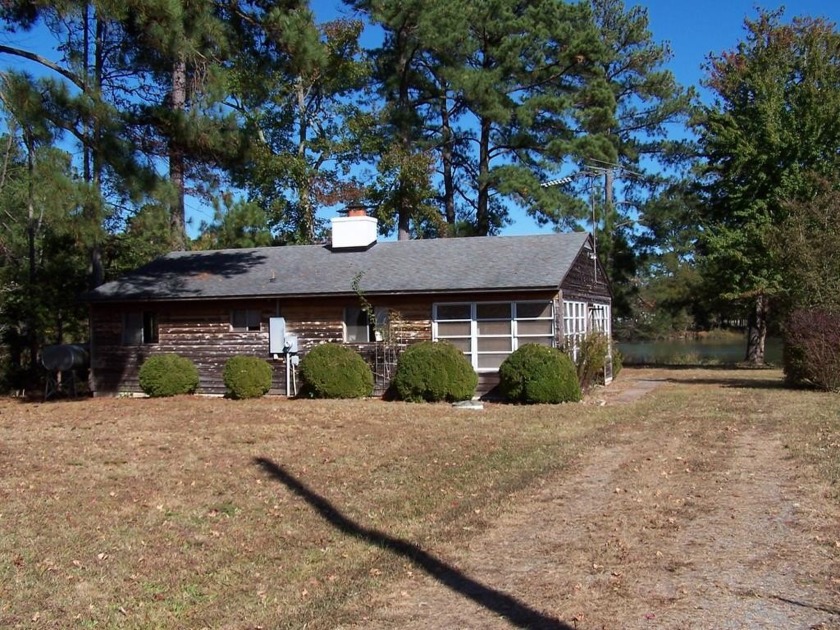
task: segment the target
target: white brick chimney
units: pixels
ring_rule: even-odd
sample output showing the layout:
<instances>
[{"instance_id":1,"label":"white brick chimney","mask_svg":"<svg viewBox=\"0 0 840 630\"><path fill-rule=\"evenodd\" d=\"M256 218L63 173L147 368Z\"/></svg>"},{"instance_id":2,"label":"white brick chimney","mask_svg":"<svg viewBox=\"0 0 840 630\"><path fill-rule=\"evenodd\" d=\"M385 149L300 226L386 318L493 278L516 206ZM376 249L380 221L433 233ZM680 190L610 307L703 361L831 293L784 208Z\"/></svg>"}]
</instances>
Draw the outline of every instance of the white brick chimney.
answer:
<instances>
[{"instance_id":1,"label":"white brick chimney","mask_svg":"<svg viewBox=\"0 0 840 630\"><path fill-rule=\"evenodd\" d=\"M331 245L332 250L351 249L366 249L376 243L378 223L376 218L367 216L365 209L356 207L346 210L347 216L336 217L331 219L332 232Z\"/></svg>"}]
</instances>

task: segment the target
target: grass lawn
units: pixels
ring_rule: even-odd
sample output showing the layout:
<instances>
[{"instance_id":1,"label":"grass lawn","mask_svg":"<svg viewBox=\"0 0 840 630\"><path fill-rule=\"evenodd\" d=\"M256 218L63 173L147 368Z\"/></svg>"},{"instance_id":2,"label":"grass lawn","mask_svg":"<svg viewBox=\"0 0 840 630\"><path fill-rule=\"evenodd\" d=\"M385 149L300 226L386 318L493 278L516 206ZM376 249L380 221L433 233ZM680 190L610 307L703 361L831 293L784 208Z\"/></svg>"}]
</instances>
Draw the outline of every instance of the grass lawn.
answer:
<instances>
[{"instance_id":1,"label":"grass lawn","mask_svg":"<svg viewBox=\"0 0 840 630\"><path fill-rule=\"evenodd\" d=\"M331 627L352 621L367 603L369 594L418 568L405 557L382 547L385 537L411 543L431 554L485 529L521 490L586 458L588 452L639 422L661 426L664 435L675 413L713 427L761 424L783 434L793 456L813 464L819 475L840 492L840 395L782 389L780 371L644 370L670 381L638 402L622 405L577 404L527 407L488 404L483 411L376 401L288 401L280 398L246 401L185 397L170 399L99 399L41 404L0 400L0 627L228 627L232 628ZM635 374L628 368L618 382Z\"/></svg>"}]
</instances>

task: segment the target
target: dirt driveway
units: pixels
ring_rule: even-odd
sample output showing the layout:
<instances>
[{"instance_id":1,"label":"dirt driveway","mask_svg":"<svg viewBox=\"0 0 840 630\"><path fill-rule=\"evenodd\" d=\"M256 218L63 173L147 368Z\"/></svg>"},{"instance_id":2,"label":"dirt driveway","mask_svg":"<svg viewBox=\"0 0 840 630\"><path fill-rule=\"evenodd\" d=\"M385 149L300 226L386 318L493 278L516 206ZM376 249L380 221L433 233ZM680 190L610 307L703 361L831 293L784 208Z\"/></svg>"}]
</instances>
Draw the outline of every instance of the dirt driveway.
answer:
<instances>
[{"instance_id":1,"label":"dirt driveway","mask_svg":"<svg viewBox=\"0 0 840 630\"><path fill-rule=\"evenodd\" d=\"M684 421L677 414L664 440L662 426L633 425L581 459L575 467L524 496L498 522L463 548L434 550L451 569L448 576L433 578L419 570L376 599L371 615L359 621L358 628L505 628L509 627L582 628L840 628L840 509L826 497L828 492L786 454L782 438L759 423L725 427ZM592 405L652 405L669 384L643 374L593 398ZM452 589L453 573L463 584Z\"/></svg>"}]
</instances>

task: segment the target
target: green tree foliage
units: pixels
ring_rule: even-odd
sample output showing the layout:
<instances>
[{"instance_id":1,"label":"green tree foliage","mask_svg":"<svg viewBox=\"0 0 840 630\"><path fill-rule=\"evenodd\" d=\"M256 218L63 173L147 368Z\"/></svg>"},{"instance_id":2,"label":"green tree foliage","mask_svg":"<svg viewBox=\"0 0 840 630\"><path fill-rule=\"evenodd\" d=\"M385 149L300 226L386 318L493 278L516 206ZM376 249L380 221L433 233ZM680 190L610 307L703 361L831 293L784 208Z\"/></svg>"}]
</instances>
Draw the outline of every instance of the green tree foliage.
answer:
<instances>
[{"instance_id":1,"label":"green tree foliage","mask_svg":"<svg viewBox=\"0 0 840 630\"><path fill-rule=\"evenodd\" d=\"M237 70L237 90L234 94L249 130L251 144L248 159L237 178L264 210L279 240L285 243L313 243L323 237L323 226L316 213L320 205L359 200L349 172L360 157L351 132L361 114L356 101L370 74L357 42L363 25L360 21L339 20L316 26L310 10L297 9L289 15L278 36L273 28L263 35L264 50L254 52L255 58ZM241 76L246 72L252 72L255 61L267 70L255 77ZM266 28L273 23L270 15L264 16ZM298 34L289 40L290 29ZM252 81L261 81L256 89Z\"/></svg>"},{"instance_id":2,"label":"green tree foliage","mask_svg":"<svg viewBox=\"0 0 840 630\"><path fill-rule=\"evenodd\" d=\"M614 314L621 319L630 316L637 286L633 281L640 269L629 226L634 222L627 210L651 191L663 188L661 169L674 166L680 167L686 160L687 142L668 138L668 127L687 122L695 91L680 86L665 65L672 59L672 53L668 44L655 42L650 31L647 9L641 6L626 7L623 0L595 0L591 3L595 22L607 53L600 65L615 101L613 117L602 119L603 126L593 126L590 132L605 135L615 148L617 158L614 164L599 162L597 154L586 156L589 170L604 175L604 202L596 207L598 250L612 284ZM636 201L631 204L621 204L614 201L615 182L620 182L625 197Z\"/></svg>"},{"instance_id":3,"label":"green tree foliage","mask_svg":"<svg viewBox=\"0 0 840 630\"><path fill-rule=\"evenodd\" d=\"M386 136L396 148L383 154L400 153L402 162L416 168L401 170L394 179L392 204L401 237L407 235L412 217L409 200L428 199L431 172L415 167L423 151L433 152L439 159L442 188L439 211L450 225L469 216L477 235L496 232L507 221L505 199L514 200L536 214L544 197L558 194L541 190L535 173L573 154L598 145L584 131L610 107L611 97L593 61L603 52L585 7L551 0L527 3L505 0L474 2L425 2L391 3L379 0L353 2L386 31L384 44L375 54L379 91L386 100ZM456 198L463 201L461 215L456 214Z\"/></svg>"},{"instance_id":4,"label":"green tree foliage","mask_svg":"<svg viewBox=\"0 0 840 630\"><path fill-rule=\"evenodd\" d=\"M222 198L221 204L217 199L214 220L211 224L203 223L200 229L200 235L192 244L192 248L200 250L263 247L272 245L275 241L269 224L267 215L257 203L249 201L234 201L232 197L227 195Z\"/></svg>"},{"instance_id":5,"label":"green tree foliage","mask_svg":"<svg viewBox=\"0 0 840 630\"><path fill-rule=\"evenodd\" d=\"M791 202L785 206L786 216L778 227L773 241L773 247L779 254L783 284L782 305L785 310L796 308L822 308L840 311L840 192L833 188L827 179L816 182L817 190L814 196L804 200Z\"/></svg>"},{"instance_id":6,"label":"green tree foliage","mask_svg":"<svg viewBox=\"0 0 840 630\"><path fill-rule=\"evenodd\" d=\"M103 224L116 216L118 208L125 202L150 193L157 183L154 169L140 160L137 148L144 145L129 136L126 113L137 86L125 66L121 52L122 30L117 18L124 7L105 2L95 5L84 2L38 3L13 1L3 5L3 26L8 32L26 31L38 27L41 33L48 33L56 55L47 57L27 49L6 45L0 47L0 54L13 63L25 59L42 70L37 77L28 77L29 91L41 102L41 111L31 113L63 133L55 135L64 145L75 144L81 157L75 165L80 171L84 193L80 201L81 212L78 216L80 233L90 251L91 267L91 287L101 283L104 276L100 254L100 245L104 237Z\"/></svg>"},{"instance_id":7,"label":"green tree foliage","mask_svg":"<svg viewBox=\"0 0 840 630\"><path fill-rule=\"evenodd\" d=\"M129 0L125 12L119 14L122 37L120 50L127 71L138 81L131 100L126 105L131 133L151 159L167 159L169 185L164 198L169 205L173 249L184 249L186 245L185 197L188 190L193 194L206 195L213 192L218 178L216 167L230 166L241 156L239 122L233 112L221 105L228 94L228 73L235 49L241 40L229 13L238 11L238 5L231 6L211 0Z\"/></svg>"},{"instance_id":8,"label":"green tree foliage","mask_svg":"<svg viewBox=\"0 0 840 630\"><path fill-rule=\"evenodd\" d=\"M385 39L380 47L371 51L373 87L383 102L371 112L367 126L359 129L360 144L376 163L376 180L367 187L367 194L386 233L396 228L399 240L410 238L414 227L435 214L430 211L434 193L432 187L433 164L424 132L424 104L429 98L421 60L429 61L432 32L430 28L432 19L442 17L439 12L444 3L435 0L426 3L418 0L397 3L386 0L352 0L347 3L367 15L368 20L382 28ZM437 28L438 33L453 30ZM445 19L438 23L452 25Z\"/></svg>"},{"instance_id":9,"label":"green tree foliage","mask_svg":"<svg viewBox=\"0 0 840 630\"><path fill-rule=\"evenodd\" d=\"M634 282L637 286L632 297L630 314L619 318L614 332L621 338L666 338L691 332L697 327L705 327L712 324L716 305L714 300L705 295L700 272L697 267L698 243L701 235L699 200L691 182L682 179L659 191L641 206L638 223L640 230L635 240L635 253L638 258L638 272Z\"/></svg>"},{"instance_id":10,"label":"green tree foliage","mask_svg":"<svg viewBox=\"0 0 840 630\"><path fill-rule=\"evenodd\" d=\"M790 24L782 24L782 12L759 12L757 19L745 21L746 37L735 49L710 58L706 83L716 96L715 104L705 107L695 123L705 162L706 191L703 244L707 274L725 297L749 305L749 327L746 360L762 364L771 301L783 291L784 277L780 251L773 247L773 232L789 213L789 203L808 199L815 191L814 176L836 177L840 160L840 125L836 114L840 109L840 35L833 24L818 18L794 18Z\"/></svg>"},{"instance_id":11,"label":"green tree foliage","mask_svg":"<svg viewBox=\"0 0 840 630\"><path fill-rule=\"evenodd\" d=\"M43 342L59 343L68 339L77 340L84 329L81 324L83 311L75 301L76 294L85 288L86 268L86 249L79 239L79 222L72 215L79 207L80 190L71 179L69 154L50 146L57 130L41 116L42 102L32 93L28 77L7 73L0 85L0 96L6 115L6 124L9 134L3 137L0 174L0 282L0 330L9 355L10 369L17 373L27 372L31 381L35 376L39 348Z\"/></svg>"}]
</instances>

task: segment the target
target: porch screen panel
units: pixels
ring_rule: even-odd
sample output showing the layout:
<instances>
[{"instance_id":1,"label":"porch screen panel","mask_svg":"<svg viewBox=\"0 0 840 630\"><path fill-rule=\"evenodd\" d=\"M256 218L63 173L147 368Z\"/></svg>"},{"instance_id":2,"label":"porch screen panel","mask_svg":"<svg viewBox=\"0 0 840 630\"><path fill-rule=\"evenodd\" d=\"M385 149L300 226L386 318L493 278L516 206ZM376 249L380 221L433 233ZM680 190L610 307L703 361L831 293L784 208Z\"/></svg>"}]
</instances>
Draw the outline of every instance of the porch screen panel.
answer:
<instances>
[{"instance_id":1,"label":"porch screen panel","mask_svg":"<svg viewBox=\"0 0 840 630\"><path fill-rule=\"evenodd\" d=\"M611 329L610 306L601 304L593 304L591 308L591 312L592 330L604 334L608 339L611 335Z\"/></svg>"},{"instance_id":2,"label":"porch screen panel","mask_svg":"<svg viewBox=\"0 0 840 630\"><path fill-rule=\"evenodd\" d=\"M458 304L440 304L434 306L433 329L433 338L437 340L444 340L450 342L467 355L471 359L474 346L473 337L473 322L472 305L467 303Z\"/></svg>"},{"instance_id":3,"label":"porch screen panel","mask_svg":"<svg viewBox=\"0 0 840 630\"><path fill-rule=\"evenodd\" d=\"M564 302L564 345L567 351L573 360L577 360L578 350L586 333L587 327L587 306L586 302L570 301Z\"/></svg>"},{"instance_id":4,"label":"porch screen panel","mask_svg":"<svg viewBox=\"0 0 840 630\"><path fill-rule=\"evenodd\" d=\"M555 338L553 302L548 301L544 302L515 302L515 318L514 323L516 330L516 348L529 343L534 343L551 347L555 345Z\"/></svg>"},{"instance_id":5,"label":"porch screen panel","mask_svg":"<svg viewBox=\"0 0 840 630\"><path fill-rule=\"evenodd\" d=\"M555 338L553 305L552 301L542 301L456 303L435 305L433 315L433 339L450 341L463 351L478 372L496 371L507 356L525 343L536 343L553 347Z\"/></svg>"}]
</instances>

